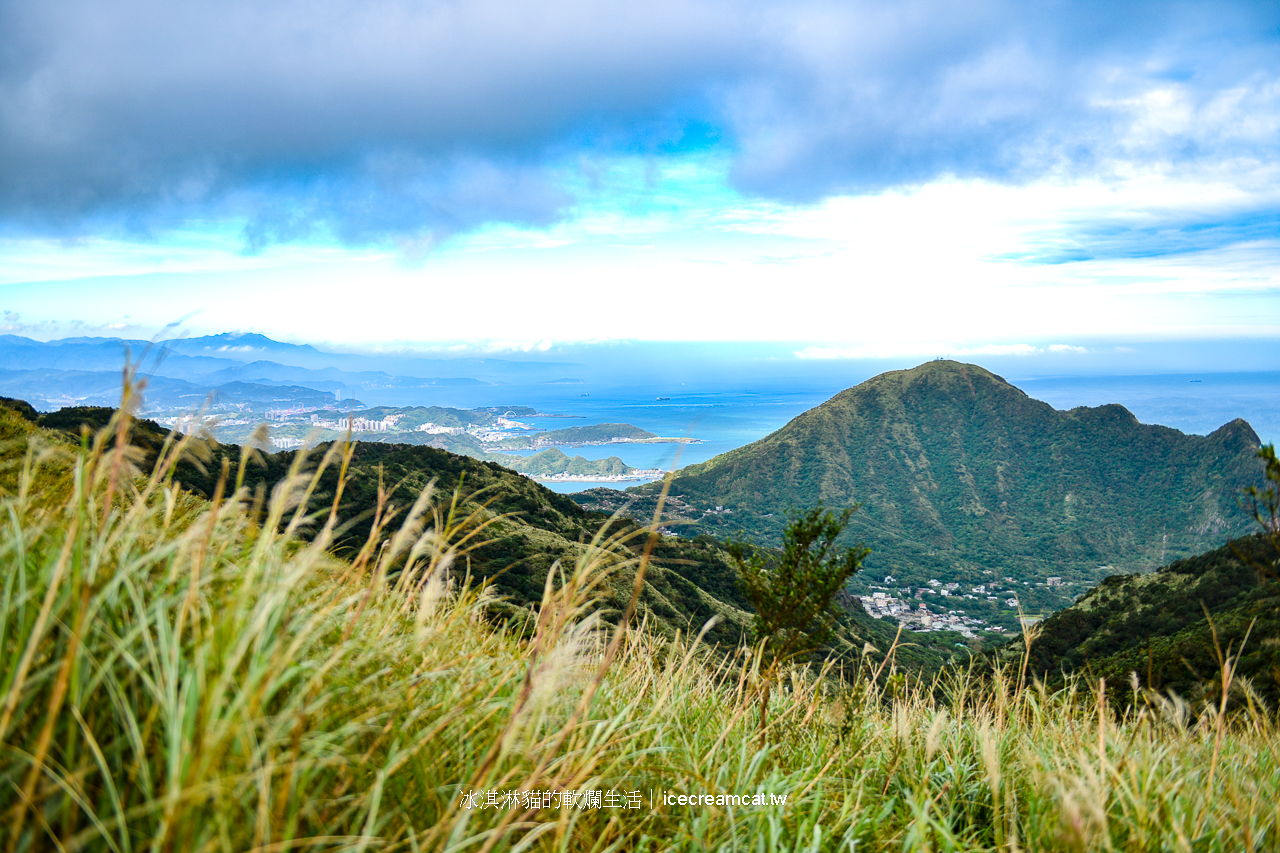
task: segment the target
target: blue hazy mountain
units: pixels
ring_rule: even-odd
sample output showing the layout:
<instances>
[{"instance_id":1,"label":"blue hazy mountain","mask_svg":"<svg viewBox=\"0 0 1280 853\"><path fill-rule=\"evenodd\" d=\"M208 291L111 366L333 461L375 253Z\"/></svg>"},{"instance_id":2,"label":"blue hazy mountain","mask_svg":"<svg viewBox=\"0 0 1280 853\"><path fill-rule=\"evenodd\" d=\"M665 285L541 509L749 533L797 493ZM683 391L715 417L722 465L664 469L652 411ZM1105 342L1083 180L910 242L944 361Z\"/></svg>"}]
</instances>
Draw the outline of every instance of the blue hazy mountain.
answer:
<instances>
[{"instance_id":1,"label":"blue hazy mountain","mask_svg":"<svg viewBox=\"0 0 1280 853\"><path fill-rule=\"evenodd\" d=\"M229 383L304 388L345 399L370 389L403 389L562 381L577 365L555 362L522 362L497 359L425 359L406 356L377 356L324 352L311 346L280 342L254 333L228 333L154 342L127 339L82 337L43 342L12 335L0 336L0 368L6 393L45 408L79 404L108 405L119 400L121 373L126 363L134 364L140 375L148 376L148 403L167 408L195 405ZM266 391L255 394L255 398L270 398Z\"/></svg>"},{"instance_id":2,"label":"blue hazy mountain","mask_svg":"<svg viewBox=\"0 0 1280 853\"><path fill-rule=\"evenodd\" d=\"M279 342L259 334L231 332L215 335L162 341L159 345L167 350L189 356L248 362L270 361L289 366L313 369L337 369L350 372L378 372L409 377L466 378L490 382L533 381L553 381L562 379L584 368L581 364L544 361L521 361L492 358L465 358L445 359L399 354L379 354L375 355L321 351L311 346Z\"/></svg>"}]
</instances>

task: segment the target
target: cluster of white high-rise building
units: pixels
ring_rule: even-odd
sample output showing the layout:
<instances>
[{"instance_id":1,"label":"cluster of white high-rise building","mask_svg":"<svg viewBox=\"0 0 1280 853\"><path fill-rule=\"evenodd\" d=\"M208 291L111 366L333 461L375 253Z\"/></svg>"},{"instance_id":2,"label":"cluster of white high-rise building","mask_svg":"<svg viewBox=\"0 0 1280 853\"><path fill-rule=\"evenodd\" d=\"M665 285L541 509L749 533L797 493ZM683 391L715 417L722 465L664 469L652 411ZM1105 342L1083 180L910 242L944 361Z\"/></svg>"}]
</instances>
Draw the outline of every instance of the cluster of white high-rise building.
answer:
<instances>
[{"instance_id":1,"label":"cluster of white high-rise building","mask_svg":"<svg viewBox=\"0 0 1280 853\"><path fill-rule=\"evenodd\" d=\"M185 434L197 434L203 431L211 431L220 426L229 426L246 425L253 422L248 419L242 419L226 418L221 416L201 415L189 413L177 416L157 419L157 423L168 427L177 432Z\"/></svg>"},{"instance_id":2,"label":"cluster of white high-rise building","mask_svg":"<svg viewBox=\"0 0 1280 853\"><path fill-rule=\"evenodd\" d=\"M362 417L357 417L345 419L323 419L317 414L311 414L310 419L311 424L317 427L336 430L345 430L349 428L356 432L387 432L394 430L400 415L390 415L380 420L374 420Z\"/></svg>"}]
</instances>

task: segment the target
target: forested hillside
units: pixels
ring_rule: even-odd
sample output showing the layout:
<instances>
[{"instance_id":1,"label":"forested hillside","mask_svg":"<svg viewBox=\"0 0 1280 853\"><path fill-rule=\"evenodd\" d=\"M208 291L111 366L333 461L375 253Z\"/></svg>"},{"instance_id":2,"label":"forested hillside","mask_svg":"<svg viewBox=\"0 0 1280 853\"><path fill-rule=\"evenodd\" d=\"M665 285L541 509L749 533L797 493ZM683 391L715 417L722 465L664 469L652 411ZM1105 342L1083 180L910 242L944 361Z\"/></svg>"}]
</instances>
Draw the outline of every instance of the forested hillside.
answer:
<instances>
[{"instance_id":1,"label":"forested hillside","mask_svg":"<svg viewBox=\"0 0 1280 853\"><path fill-rule=\"evenodd\" d=\"M601 530L621 539L617 550L624 560L603 591L601 616L615 620L631 593L636 561L647 540L640 525L626 516L610 522L609 514L585 510L568 498L494 462L477 460L425 446L357 442L351 445L349 464L337 511L342 523L336 538L335 554L351 558L364 543L376 519L395 528L423 489L433 484L437 500L449 500L455 491L463 497L458 509L459 518L475 512L478 523L489 522L455 575L491 580L500 599L489 603L491 615L513 626L528 622L554 565L572 566ZM712 537L658 536L654 544L640 607L653 630L665 634L697 632L712 616L720 620L707 637L732 646L742 641L750 618L749 608L738 587L735 571L720 542ZM330 448L327 444L305 452L262 454L236 446L192 443L199 454L179 464L174 478L199 496L213 497L224 466L230 483L240 478L263 498L295 468L312 471ZM70 408L42 415L21 401L0 401L0 411L16 436L8 452L18 454L30 429L65 440L106 425L114 410L95 407ZM842 654L860 651L866 642L886 650L893 640L894 628L865 614L855 600L848 600L836 651ZM961 652L953 645L960 637L948 634L918 636L907 633L897 661L912 671L933 671ZM298 531L306 538L323 524L327 509L334 504L341 466L332 463L322 474L308 504L319 511L315 520ZM140 467L151 465L170 432L144 419L134 422L129 440L140 454Z\"/></svg>"},{"instance_id":2,"label":"forested hillside","mask_svg":"<svg viewBox=\"0 0 1280 853\"><path fill-rule=\"evenodd\" d=\"M1221 658L1234 654L1237 680L1244 679L1271 708L1280 705L1280 586L1272 568L1280 557L1275 538L1256 534L1201 555L1177 561L1150 574L1111 576L1072 606L1050 617L1034 631L1029 661L1036 675L1055 683L1072 673L1107 679L1116 702L1130 702L1133 677L1140 687L1175 693L1196 705L1206 700L1216 701L1221 692ZM1007 650L1013 656L1020 655L1025 645L1019 638Z\"/></svg>"},{"instance_id":3,"label":"forested hillside","mask_svg":"<svg viewBox=\"0 0 1280 853\"><path fill-rule=\"evenodd\" d=\"M532 476L547 476L561 474L576 476L619 476L627 474L636 469L626 465L618 456L612 456L599 460L588 460L578 454L571 458L554 446L527 457L512 455L499 457L500 462L513 470Z\"/></svg>"},{"instance_id":4,"label":"forested hillside","mask_svg":"<svg viewBox=\"0 0 1280 853\"><path fill-rule=\"evenodd\" d=\"M893 576L898 586L918 586L931 578L977 584L992 578L1027 582L1022 598L1028 608L1057 607L1107 574L1145 570L1208 550L1248 531L1251 521L1236 502L1243 488L1261 482L1257 435L1244 420L1231 421L1208 436L1187 435L1166 427L1141 424L1119 404L1059 412L978 366L937 360L909 370L886 373L843 392L761 440L678 471L671 488L687 529L776 541L791 507L861 505L847 535L873 548L864 576ZM1061 588L1044 584L1050 576L1062 579ZM655 486L635 490L652 497Z\"/></svg>"}]
</instances>

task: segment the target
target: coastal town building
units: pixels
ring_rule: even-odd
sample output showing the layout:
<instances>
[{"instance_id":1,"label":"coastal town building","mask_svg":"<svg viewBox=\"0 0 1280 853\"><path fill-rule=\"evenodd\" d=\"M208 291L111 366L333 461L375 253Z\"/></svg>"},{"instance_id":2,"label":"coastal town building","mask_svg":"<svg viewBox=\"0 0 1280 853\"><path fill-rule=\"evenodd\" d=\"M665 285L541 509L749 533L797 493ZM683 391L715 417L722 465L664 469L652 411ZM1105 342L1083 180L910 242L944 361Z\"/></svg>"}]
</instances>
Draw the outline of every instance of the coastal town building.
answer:
<instances>
[{"instance_id":1,"label":"coastal town building","mask_svg":"<svg viewBox=\"0 0 1280 853\"><path fill-rule=\"evenodd\" d=\"M878 591L858 597L865 611L874 618L892 618L905 628L918 632L955 631L968 638L976 637L979 631L1003 631L997 626L991 626L985 620L969 616L962 611L950 610L945 613L934 613L922 600L915 609L904 600L884 591Z\"/></svg>"}]
</instances>

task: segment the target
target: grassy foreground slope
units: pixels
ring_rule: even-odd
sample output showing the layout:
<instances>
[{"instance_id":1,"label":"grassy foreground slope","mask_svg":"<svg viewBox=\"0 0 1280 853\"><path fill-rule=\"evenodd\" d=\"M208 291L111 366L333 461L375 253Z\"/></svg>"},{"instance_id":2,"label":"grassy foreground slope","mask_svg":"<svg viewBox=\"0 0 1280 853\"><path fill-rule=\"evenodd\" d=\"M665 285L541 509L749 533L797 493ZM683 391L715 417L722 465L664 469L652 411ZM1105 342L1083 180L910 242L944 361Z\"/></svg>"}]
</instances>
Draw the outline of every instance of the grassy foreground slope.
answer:
<instances>
[{"instance_id":1,"label":"grassy foreground slope","mask_svg":"<svg viewBox=\"0 0 1280 853\"><path fill-rule=\"evenodd\" d=\"M999 673L986 680L955 671L929 691L856 673L795 672L774 696L767 748L757 749L753 662L688 640L601 629L591 598L620 561L606 549L590 546L540 602L532 637L496 630L483 618L484 596L445 581L467 529L435 525L430 502L419 504L398 530L373 527L370 548L353 563L332 558L333 529L322 513L309 543L290 535L299 500L316 478L294 474L274 490L258 525L231 490L208 502L133 468L140 454L102 441L87 452L47 439L15 414L0 411L0 436L10 447L36 436L32 454L0 471L0 550L7 568L0 597L0 796L5 844L10 850L542 850L546 851L825 850L1254 850L1274 848L1280 804L1280 744L1272 719L1246 707L1230 720L1206 712L1195 725L1156 701L1134 717L1114 719L1087 692L1026 690ZM670 797L692 794L711 798L690 806Z\"/></svg>"},{"instance_id":2,"label":"grassy foreground slope","mask_svg":"<svg viewBox=\"0 0 1280 853\"><path fill-rule=\"evenodd\" d=\"M1236 503L1242 488L1262 482L1258 437L1244 420L1232 421L1208 436L1186 435L1170 428L1141 424L1119 404L1059 412L977 365L935 360L913 369L885 373L843 392L761 440L678 471L670 493L685 503L697 529L767 538L779 535L791 506L862 504L848 535L873 548L866 572L873 576L894 575L899 585L918 586L929 578L980 582L986 569L1001 577L1041 581L1052 575L1090 585L1112 571L1142 571L1216 547L1248 531L1252 522ZM1062 606L1069 598L1051 601L1052 589L1027 606Z\"/></svg>"},{"instance_id":3,"label":"grassy foreground slope","mask_svg":"<svg viewBox=\"0 0 1280 853\"><path fill-rule=\"evenodd\" d=\"M312 507L335 507L337 523L329 547L337 554L356 560L375 527L398 526L419 495L431 487L441 501L458 492L465 497L453 513L461 518L474 513L486 526L453 568L454 574L492 580L496 598L488 604L488 611L513 623L527 623L557 562L572 566L587 550L609 517L581 509L577 504L493 462L480 461L424 446L358 442L352 445L345 472L332 465L319 471L309 496ZM652 564L639 609L658 633L696 630L715 616L714 640L737 644L749 619L726 554L712 540L688 541L661 537L652 544ZM276 485L292 476L311 473L333 444L310 450L262 455L233 445L214 445L192 438L185 458L173 467L172 480L201 497L213 498L223 477L232 484L238 482L262 504ZM645 541L639 526L628 519L616 521L610 528L621 567L601 592L604 615L615 619L630 594L635 561ZM5 414L73 436L86 429L105 429L115 410L97 407L72 408L42 415L19 401L8 401ZM129 442L140 464L154 466L171 434L151 421L134 421ZM303 539L317 535L319 522L300 517L293 533Z\"/></svg>"}]
</instances>

